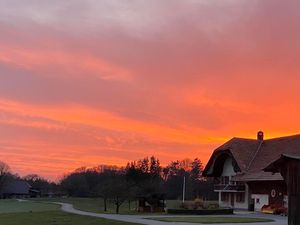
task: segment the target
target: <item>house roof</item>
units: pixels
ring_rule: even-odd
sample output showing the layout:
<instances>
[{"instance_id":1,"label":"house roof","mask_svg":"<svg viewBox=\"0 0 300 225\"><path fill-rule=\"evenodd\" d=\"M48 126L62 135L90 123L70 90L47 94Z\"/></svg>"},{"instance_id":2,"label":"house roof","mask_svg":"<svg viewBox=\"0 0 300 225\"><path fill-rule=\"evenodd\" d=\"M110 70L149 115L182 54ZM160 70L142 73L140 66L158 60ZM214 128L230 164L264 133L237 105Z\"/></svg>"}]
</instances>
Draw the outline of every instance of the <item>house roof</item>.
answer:
<instances>
[{"instance_id":1,"label":"house roof","mask_svg":"<svg viewBox=\"0 0 300 225\"><path fill-rule=\"evenodd\" d=\"M300 162L300 155L294 155L286 154L282 154L279 158L271 163L266 167L265 166L264 171L269 172L275 173L280 171L280 166L281 166L290 161L295 161L295 160Z\"/></svg>"},{"instance_id":2,"label":"house roof","mask_svg":"<svg viewBox=\"0 0 300 225\"><path fill-rule=\"evenodd\" d=\"M246 171L251 157L253 157L254 153L258 148L260 144L257 140L251 139L239 138L235 137L230 140L216 149L213 153L204 170L203 174L207 176L214 176L216 175L214 171L217 167L222 166L224 162L218 159L221 156L225 154L232 156L232 157L235 161L238 167L236 172L241 172Z\"/></svg>"},{"instance_id":3,"label":"house roof","mask_svg":"<svg viewBox=\"0 0 300 225\"><path fill-rule=\"evenodd\" d=\"M25 194L29 194L29 189L30 191L31 187L26 181L22 181L18 180L16 181L12 181L5 185L3 188L2 194L18 194L22 195Z\"/></svg>"},{"instance_id":4,"label":"house roof","mask_svg":"<svg viewBox=\"0 0 300 225\"><path fill-rule=\"evenodd\" d=\"M279 158L283 154L296 155L300 156L300 135L295 135L291 136L270 139L262 141L254 139L234 138L224 144L216 149L213 153L211 157L204 170L204 176L217 176L213 169L219 165L215 165L218 161L217 158L221 155L230 153L236 162L238 166L237 175L234 179L243 181L266 180L282 180L281 174L273 174L269 172L264 172L263 169L272 162Z\"/></svg>"},{"instance_id":5,"label":"house roof","mask_svg":"<svg viewBox=\"0 0 300 225\"><path fill-rule=\"evenodd\" d=\"M247 172L236 175L232 180L235 181L249 181L247 182L254 181L274 181L283 180L282 176L279 173L265 172L262 170L261 171L253 172Z\"/></svg>"}]
</instances>

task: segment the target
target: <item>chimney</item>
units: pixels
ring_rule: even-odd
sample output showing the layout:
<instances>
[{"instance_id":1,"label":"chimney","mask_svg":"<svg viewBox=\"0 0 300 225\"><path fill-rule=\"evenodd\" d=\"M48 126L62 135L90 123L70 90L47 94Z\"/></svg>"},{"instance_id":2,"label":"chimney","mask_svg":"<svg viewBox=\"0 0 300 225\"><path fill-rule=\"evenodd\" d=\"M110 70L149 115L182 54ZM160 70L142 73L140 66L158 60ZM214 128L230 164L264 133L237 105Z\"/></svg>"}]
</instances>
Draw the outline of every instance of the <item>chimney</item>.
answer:
<instances>
[{"instance_id":1,"label":"chimney","mask_svg":"<svg viewBox=\"0 0 300 225\"><path fill-rule=\"evenodd\" d=\"M257 140L259 141L263 141L264 139L264 133L261 131L260 130L257 134Z\"/></svg>"}]
</instances>

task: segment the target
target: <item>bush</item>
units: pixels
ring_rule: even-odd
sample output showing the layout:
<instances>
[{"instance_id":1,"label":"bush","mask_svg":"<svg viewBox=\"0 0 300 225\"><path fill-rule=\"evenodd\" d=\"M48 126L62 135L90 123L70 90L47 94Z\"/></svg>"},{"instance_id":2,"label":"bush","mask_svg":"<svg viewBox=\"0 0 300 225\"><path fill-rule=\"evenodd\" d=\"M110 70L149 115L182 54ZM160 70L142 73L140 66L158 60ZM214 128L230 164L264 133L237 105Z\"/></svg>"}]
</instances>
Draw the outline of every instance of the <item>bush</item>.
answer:
<instances>
[{"instance_id":1,"label":"bush","mask_svg":"<svg viewBox=\"0 0 300 225\"><path fill-rule=\"evenodd\" d=\"M213 204L208 202L203 201L203 199L199 198L197 198L193 201L187 201L181 204L180 207L180 208L185 209L193 210L210 209L214 209L219 208L218 204L214 203Z\"/></svg>"}]
</instances>

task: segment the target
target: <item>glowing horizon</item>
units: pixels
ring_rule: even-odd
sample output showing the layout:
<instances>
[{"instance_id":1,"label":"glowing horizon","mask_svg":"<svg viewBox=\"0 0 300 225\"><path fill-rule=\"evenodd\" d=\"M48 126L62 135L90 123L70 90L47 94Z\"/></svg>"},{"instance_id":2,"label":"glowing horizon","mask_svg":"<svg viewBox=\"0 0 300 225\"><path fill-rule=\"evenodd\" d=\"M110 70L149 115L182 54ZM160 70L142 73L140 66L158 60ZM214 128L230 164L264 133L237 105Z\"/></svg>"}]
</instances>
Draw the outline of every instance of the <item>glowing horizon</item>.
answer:
<instances>
[{"instance_id":1,"label":"glowing horizon","mask_svg":"<svg viewBox=\"0 0 300 225\"><path fill-rule=\"evenodd\" d=\"M130 161L153 155L159 158L163 166L173 160L200 158L205 164L214 149L234 136L255 138L257 131L264 130L266 138L290 135L299 133L300 92L299 87L300 79L298 61L300 50L298 43L300 36L299 1L223 0L175 0L170 3L162 1L75 0L71 2L30 0L25 2L14 0L0 1L0 160L9 164L13 172L23 175L36 173L53 180L81 166L92 167L102 164L123 165Z\"/></svg>"}]
</instances>

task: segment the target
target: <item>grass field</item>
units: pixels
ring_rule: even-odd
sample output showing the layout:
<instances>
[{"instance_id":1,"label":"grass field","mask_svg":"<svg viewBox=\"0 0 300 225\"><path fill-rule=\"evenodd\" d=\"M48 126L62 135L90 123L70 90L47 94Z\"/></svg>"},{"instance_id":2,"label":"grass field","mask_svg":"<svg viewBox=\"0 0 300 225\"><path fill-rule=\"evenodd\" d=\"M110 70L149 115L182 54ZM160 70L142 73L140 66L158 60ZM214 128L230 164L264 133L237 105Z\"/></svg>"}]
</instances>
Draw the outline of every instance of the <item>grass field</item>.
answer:
<instances>
[{"instance_id":1,"label":"grass field","mask_svg":"<svg viewBox=\"0 0 300 225\"><path fill-rule=\"evenodd\" d=\"M133 223L129 223L110 220L90 217L71 214L65 213L58 211L45 211L47 212L18 213L0 214L0 220L1 225L133 225Z\"/></svg>"},{"instance_id":2,"label":"grass field","mask_svg":"<svg viewBox=\"0 0 300 225\"><path fill-rule=\"evenodd\" d=\"M72 214L61 212L58 205L47 203L40 202L22 201L20 202L16 200L0 200L0 224L3 225L134 225L133 223L129 223L110 220L99 218L95 218L91 217Z\"/></svg>"},{"instance_id":3,"label":"grass field","mask_svg":"<svg viewBox=\"0 0 300 225\"><path fill-rule=\"evenodd\" d=\"M57 210L61 207L60 206L53 204L48 204L36 202L26 201L22 201L12 200L8 199L10 200L0 200L0 213L7 213L26 212L32 212L51 211Z\"/></svg>"},{"instance_id":4,"label":"grass field","mask_svg":"<svg viewBox=\"0 0 300 225\"><path fill-rule=\"evenodd\" d=\"M69 197L71 198L46 198L36 199L36 201L51 202L60 202L73 204L74 208L81 210L90 212L103 213L115 213L115 207L113 203L109 202L108 201L107 208L107 212L104 212L104 206L103 199L101 198L75 198ZM120 213L123 214L132 214L136 213L135 206L136 208L136 202L131 202L130 209L129 208L129 204L126 200L121 206L120 209Z\"/></svg>"},{"instance_id":5,"label":"grass field","mask_svg":"<svg viewBox=\"0 0 300 225\"><path fill-rule=\"evenodd\" d=\"M226 223L246 223L265 222L273 222L273 220L256 218L233 217L232 217L166 217L162 218L149 218L149 219L166 222L184 222L197 223L204 224L221 223L219 224Z\"/></svg>"}]
</instances>

